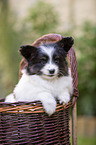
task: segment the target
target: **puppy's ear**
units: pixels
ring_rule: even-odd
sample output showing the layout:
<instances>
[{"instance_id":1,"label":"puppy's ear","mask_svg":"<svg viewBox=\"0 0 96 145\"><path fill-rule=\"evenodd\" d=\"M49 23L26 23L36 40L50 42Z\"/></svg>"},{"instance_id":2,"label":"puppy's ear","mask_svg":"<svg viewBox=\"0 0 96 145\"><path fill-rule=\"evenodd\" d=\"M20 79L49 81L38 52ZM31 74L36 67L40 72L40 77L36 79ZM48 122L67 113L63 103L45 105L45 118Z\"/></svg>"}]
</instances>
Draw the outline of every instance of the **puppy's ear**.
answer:
<instances>
[{"instance_id":1,"label":"puppy's ear","mask_svg":"<svg viewBox=\"0 0 96 145\"><path fill-rule=\"evenodd\" d=\"M33 46L29 45L23 45L25 46L20 46L20 47L19 51L22 56L26 59L29 60L33 53L34 56L35 51L36 53L37 48Z\"/></svg>"},{"instance_id":2,"label":"puppy's ear","mask_svg":"<svg viewBox=\"0 0 96 145\"><path fill-rule=\"evenodd\" d=\"M66 38L62 38L62 40L58 41L57 44L58 45L62 48L67 52L68 52L74 43L74 39L71 37L64 37Z\"/></svg>"}]
</instances>

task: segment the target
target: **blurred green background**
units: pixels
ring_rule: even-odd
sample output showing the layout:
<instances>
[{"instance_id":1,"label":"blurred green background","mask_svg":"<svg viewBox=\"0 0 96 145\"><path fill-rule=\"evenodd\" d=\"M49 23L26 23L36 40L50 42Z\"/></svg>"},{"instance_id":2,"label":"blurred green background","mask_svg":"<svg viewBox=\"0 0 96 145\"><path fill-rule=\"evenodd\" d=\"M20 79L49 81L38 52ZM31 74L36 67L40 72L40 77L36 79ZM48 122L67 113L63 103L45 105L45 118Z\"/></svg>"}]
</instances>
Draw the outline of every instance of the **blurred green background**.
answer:
<instances>
[{"instance_id":1,"label":"blurred green background","mask_svg":"<svg viewBox=\"0 0 96 145\"><path fill-rule=\"evenodd\" d=\"M78 114L78 145L95 145L96 143L95 134L96 136L96 77L96 17L96 0L82 0L84 1L76 0L59 0L61 1L55 0L50 1L46 0L32 0L28 1L22 0L0 0L0 98L3 98L12 91L18 80L19 69L19 65L21 58L20 54L18 52L20 45L28 44L32 44L36 39L45 34L50 33L58 33L65 36L73 36L75 40L74 46L76 51L78 67L78 72L79 86L78 84L79 92L79 97L77 102Z\"/></svg>"}]
</instances>

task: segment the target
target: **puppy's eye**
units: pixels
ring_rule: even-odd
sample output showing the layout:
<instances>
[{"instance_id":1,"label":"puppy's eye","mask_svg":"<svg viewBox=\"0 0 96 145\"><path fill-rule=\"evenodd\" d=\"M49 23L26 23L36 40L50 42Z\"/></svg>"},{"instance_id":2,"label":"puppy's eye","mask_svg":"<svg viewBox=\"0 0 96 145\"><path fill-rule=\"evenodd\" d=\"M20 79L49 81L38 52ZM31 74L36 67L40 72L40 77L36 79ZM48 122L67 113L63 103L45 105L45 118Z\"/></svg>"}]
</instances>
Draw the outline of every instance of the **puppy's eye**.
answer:
<instances>
[{"instance_id":1,"label":"puppy's eye","mask_svg":"<svg viewBox=\"0 0 96 145\"><path fill-rule=\"evenodd\" d=\"M58 63L60 58L58 57L60 56L56 56L54 59L55 63Z\"/></svg>"},{"instance_id":2,"label":"puppy's eye","mask_svg":"<svg viewBox=\"0 0 96 145\"><path fill-rule=\"evenodd\" d=\"M46 57L42 57L41 59L41 63L43 63L43 64L47 62L47 58Z\"/></svg>"}]
</instances>

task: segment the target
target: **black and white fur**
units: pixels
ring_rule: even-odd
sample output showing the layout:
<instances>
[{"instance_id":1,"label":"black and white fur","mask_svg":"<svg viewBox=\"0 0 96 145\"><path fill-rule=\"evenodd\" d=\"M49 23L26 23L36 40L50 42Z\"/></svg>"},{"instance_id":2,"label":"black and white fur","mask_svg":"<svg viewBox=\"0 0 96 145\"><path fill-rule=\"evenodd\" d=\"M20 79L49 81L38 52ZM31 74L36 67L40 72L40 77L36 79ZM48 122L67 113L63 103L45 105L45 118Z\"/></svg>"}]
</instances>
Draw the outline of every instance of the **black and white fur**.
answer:
<instances>
[{"instance_id":1,"label":"black and white fur","mask_svg":"<svg viewBox=\"0 0 96 145\"><path fill-rule=\"evenodd\" d=\"M37 100L41 101L45 110L45 112L49 114L50 115L54 113L56 108L56 100L57 98L60 102L65 104L69 102L70 101L70 97L72 94L73 90L71 73L66 60L67 54L69 50L72 46L74 42L72 37L66 37L61 40L55 43L48 44L42 45L36 48L36 47L29 45L21 46L19 52L20 50L21 55L28 61L28 65L24 71L23 69L23 74L19 82L16 86L13 92L13 94L8 95L5 100L5 102L9 102L26 101L37 101ZM15 93L15 98L14 96Z\"/></svg>"}]
</instances>

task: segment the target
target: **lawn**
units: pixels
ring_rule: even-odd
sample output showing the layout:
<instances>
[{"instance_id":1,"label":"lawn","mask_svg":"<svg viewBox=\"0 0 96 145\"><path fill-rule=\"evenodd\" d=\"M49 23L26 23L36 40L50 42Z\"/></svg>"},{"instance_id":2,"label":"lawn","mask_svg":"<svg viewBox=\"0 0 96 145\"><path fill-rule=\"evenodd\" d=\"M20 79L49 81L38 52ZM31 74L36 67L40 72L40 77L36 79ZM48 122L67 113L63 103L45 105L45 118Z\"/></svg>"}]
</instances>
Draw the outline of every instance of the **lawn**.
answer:
<instances>
[{"instance_id":1,"label":"lawn","mask_svg":"<svg viewBox=\"0 0 96 145\"><path fill-rule=\"evenodd\" d=\"M77 142L78 142L77 145L96 145L96 138L94 137L78 137Z\"/></svg>"},{"instance_id":2,"label":"lawn","mask_svg":"<svg viewBox=\"0 0 96 145\"><path fill-rule=\"evenodd\" d=\"M82 136L78 137L77 141L77 145L96 145L96 138L94 137L80 137ZM71 140L71 145L72 143L72 138Z\"/></svg>"}]
</instances>

